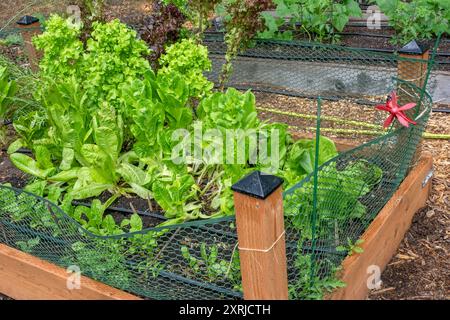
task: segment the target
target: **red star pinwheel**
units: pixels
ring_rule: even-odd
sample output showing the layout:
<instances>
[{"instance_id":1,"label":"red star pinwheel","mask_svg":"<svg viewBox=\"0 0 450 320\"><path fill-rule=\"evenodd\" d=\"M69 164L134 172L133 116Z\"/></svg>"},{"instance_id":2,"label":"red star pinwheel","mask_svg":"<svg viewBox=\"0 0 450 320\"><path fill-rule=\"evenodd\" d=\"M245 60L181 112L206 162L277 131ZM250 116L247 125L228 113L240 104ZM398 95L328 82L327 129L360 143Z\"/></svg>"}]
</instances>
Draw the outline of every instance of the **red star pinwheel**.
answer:
<instances>
[{"instance_id":1,"label":"red star pinwheel","mask_svg":"<svg viewBox=\"0 0 450 320\"><path fill-rule=\"evenodd\" d=\"M408 118L404 112L406 110L413 109L416 105L416 103L409 103L401 107L398 106L397 100L397 96L394 90L389 96L385 105L379 105L375 107L379 110L386 111L390 113L389 117L386 119L383 126L386 128L390 126L395 117L403 126L408 127L410 123L416 125L416 122Z\"/></svg>"}]
</instances>

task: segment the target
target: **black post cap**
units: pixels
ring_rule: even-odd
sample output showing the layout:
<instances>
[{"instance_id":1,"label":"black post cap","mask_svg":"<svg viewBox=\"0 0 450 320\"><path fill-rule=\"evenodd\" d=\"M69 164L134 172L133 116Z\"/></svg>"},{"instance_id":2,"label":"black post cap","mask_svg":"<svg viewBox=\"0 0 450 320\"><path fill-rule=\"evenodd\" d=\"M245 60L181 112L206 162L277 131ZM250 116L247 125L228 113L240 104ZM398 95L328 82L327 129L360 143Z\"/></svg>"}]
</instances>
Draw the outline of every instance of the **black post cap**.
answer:
<instances>
[{"instance_id":1,"label":"black post cap","mask_svg":"<svg viewBox=\"0 0 450 320\"><path fill-rule=\"evenodd\" d=\"M422 42L417 42L415 39L407 44L399 50L399 53L408 54L414 55L423 54L430 49L430 45Z\"/></svg>"},{"instance_id":2,"label":"black post cap","mask_svg":"<svg viewBox=\"0 0 450 320\"><path fill-rule=\"evenodd\" d=\"M39 19L35 17L27 15L25 15L19 21L15 22L20 25L30 25L34 23L39 22Z\"/></svg>"},{"instance_id":3,"label":"black post cap","mask_svg":"<svg viewBox=\"0 0 450 320\"><path fill-rule=\"evenodd\" d=\"M255 171L248 175L239 181L231 187L233 191L248 195L260 199L265 199L274 192L277 188L283 184L283 179L273 175L263 173L259 171Z\"/></svg>"}]
</instances>

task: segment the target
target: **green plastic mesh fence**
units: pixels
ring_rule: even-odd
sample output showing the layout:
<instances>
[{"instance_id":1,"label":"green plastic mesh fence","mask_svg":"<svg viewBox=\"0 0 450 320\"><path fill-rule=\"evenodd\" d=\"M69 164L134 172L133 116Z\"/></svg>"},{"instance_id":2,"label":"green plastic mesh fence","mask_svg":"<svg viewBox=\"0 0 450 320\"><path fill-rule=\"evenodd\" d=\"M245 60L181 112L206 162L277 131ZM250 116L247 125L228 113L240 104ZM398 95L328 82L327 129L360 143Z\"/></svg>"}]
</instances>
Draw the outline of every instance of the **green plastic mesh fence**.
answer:
<instances>
[{"instance_id":1,"label":"green plastic mesh fence","mask_svg":"<svg viewBox=\"0 0 450 320\"><path fill-rule=\"evenodd\" d=\"M329 101L344 101L355 104L374 113L372 125L378 136L352 150L343 153L322 165L318 169L284 193L284 206L286 221L286 250L288 265L290 299L320 299L328 291L341 285L335 273L348 252L357 250L358 239L398 187L408 171L432 106L432 99L423 88L427 82L428 73L422 78L417 78L413 67L398 68L399 63L419 63L430 69L433 61L402 59L397 56L309 43L289 43L262 41L238 57L229 86L274 94L306 98L315 109L322 100L325 108ZM66 268L75 265L83 274L115 287L152 299L242 299L242 293L237 236L234 217L196 221L167 227L150 228L141 232L111 236L97 236L84 229L68 214L47 200L21 190L0 185L0 242ZM408 116L418 122L409 128L395 127L388 132L379 131L387 114L373 110L374 103L382 103L393 88L397 91L401 103L415 102L418 106L408 111ZM216 81L223 61L223 42L208 42L214 67L209 76ZM144 216L156 225L166 220L161 214L143 211ZM343 122L333 122L337 127L340 123L346 128L354 126L349 114ZM314 124L318 118L306 117ZM275 116L281 110L273 110Z\"/></svg>"}]
</instances>

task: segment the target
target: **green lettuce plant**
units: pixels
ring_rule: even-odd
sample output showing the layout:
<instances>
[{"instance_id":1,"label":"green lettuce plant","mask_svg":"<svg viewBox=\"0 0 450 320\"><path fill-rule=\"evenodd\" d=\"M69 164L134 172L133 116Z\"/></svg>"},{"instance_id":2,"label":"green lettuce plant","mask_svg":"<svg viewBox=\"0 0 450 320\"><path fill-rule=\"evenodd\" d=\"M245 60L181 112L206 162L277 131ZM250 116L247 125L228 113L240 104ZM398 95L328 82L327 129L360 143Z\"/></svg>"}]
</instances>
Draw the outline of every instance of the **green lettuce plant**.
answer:
<instances>
[{"instance_id":1,"label":"green lettuce plant","mask_svg":"<svg viewBox=\"0 0 450 320\"><path fill-rule=\"evenodd\" d=\"M121 85L144 75L150 67L145 57L150 52L145 43L137 38L137 34L117 19L107 23L94 22L91 37L87 39L86 48L80 39L81 35L79 26L70 23L65 19L57 15L52 15L46 23L46 31L33 39L33 43L44 53L39 65L44 82L46 77L52 80L65 81L73 76L80 85L82 89L88 92L87 101L94 109L104 102L111 104L118 109L121 101ZM38 98L45 99L45 92L41 92Z\"/></svg>"},{"instance_id":2,"label":"green lettuce plant","mask_svg":"<svg viewBox=\"0 0 450 320\"><path fill-rule=\"evenodd\" d=\"M203 73L211 70L211 62L208 58L208 51L206 47L197 43L192 39L184 39L168 47L165 54L161 56L159 62L161 67L157 74L165 79L170 83L173 76L178 75L183 78L184 81L189 89L189 96L198 99L200 99L210 94L214 84L206 78Z\"/></svg>"},{"instance_id":3,"label":"green lettuce plant","mask_svg":"<svg viewBox=\"0 0 450 320\"><path fill-rule=\"evenodd\" d=\"M44 76L54 79L64 79L73 75L79 75L83 58L84 49L83 44L80 40L80 29L75 25L70 24L67 20L57 15L53 15L45 22L46 31L33 39L33 44L44 53L39 63L40 73Z\"/></svg>"}]
</instances>

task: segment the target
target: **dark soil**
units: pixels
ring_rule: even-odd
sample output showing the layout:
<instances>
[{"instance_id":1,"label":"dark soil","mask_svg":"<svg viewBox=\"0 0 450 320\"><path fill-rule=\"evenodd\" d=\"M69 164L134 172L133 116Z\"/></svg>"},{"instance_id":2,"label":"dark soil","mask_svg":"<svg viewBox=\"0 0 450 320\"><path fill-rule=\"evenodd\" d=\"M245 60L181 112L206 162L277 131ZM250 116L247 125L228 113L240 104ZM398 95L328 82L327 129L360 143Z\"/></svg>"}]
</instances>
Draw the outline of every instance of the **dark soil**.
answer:
<instances>
[{"instance_id":1,"label":"dark soil","mask_svg":"<svg viewBox=\"0 0 450 320\"><path fill-rule=\"evenodd\" d=\"M10 161L6 153L0 150L0 183L10 183L14 187L18 188L22 188L26 186L28 181L30 177L26 174L16 168Z\"/></svg>"},{"instance_id":2,"label":"dark soil","mask_svg":"<svg viewBox=\"0 0 450 320\"><path fill-rule=\"evenodd\" d=\"M0 45L0 55L3 55L12 61L19 65L23 65L28 63L28 59L21 46L17 45L6 46Z\"/></svg>"}]
</instances>

